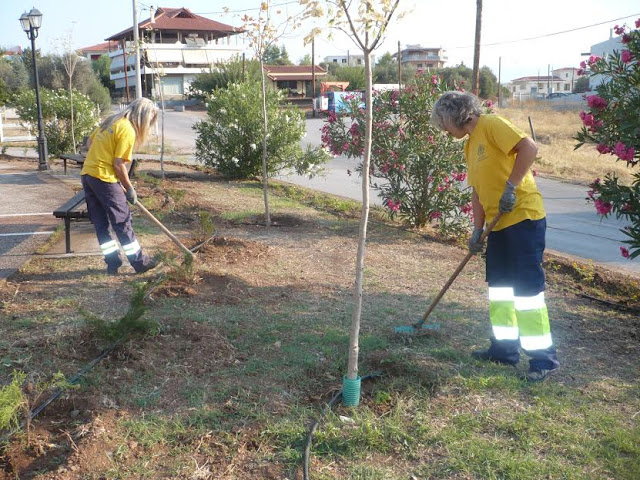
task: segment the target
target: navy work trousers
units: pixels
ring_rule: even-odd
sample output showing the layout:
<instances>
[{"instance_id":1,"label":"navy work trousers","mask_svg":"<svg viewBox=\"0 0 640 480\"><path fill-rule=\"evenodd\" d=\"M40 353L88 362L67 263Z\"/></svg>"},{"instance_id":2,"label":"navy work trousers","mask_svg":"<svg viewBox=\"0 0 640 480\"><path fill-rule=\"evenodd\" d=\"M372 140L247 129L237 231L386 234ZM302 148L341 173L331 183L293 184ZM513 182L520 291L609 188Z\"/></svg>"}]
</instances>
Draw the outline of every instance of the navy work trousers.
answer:
<instances>
[{"instance_id":1,"label":"navy work trousers","mask_svg":"<svg viewBox=\"0 0 640 480\"><path fill-rule=\"evenodd\" d=\"M82 175L82 184L84 188L89 217L94 226L98 241L105 256L105 261L109 268L118 268L122 263L117 245L113 239L108 226L111 226L124 250L131 265L137 273L149 262L148 256L144 255L138 243L132 227L130 208L127 203L122 187L119 183L109 183L88 175Z\"/></svg>"}]
</instances>

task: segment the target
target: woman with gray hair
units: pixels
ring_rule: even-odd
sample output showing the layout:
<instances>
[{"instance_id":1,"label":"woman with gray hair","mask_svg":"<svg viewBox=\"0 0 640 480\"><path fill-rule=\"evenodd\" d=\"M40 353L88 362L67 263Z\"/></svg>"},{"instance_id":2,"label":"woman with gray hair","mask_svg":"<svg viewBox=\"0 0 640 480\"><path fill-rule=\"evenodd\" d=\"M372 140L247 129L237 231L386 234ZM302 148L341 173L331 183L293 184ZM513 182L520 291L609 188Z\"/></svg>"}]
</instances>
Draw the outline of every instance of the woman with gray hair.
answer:
<instances>
[{"instance_id":1,"label":"woman with gray hair","mask_svg":"<svg viewBox=\"0 0 640 480\"><path fill-rule=\"evenodd\" d=\"M506 119L497 115L482 113L480 101L471 93L452 91L443 94L432 107L431 120L434 125L459 139L466 138L464 149L468 171L468 183L472 187L473 229L468 245L470 252L478 253L484 248L480 241L486 220L492 220L500 213L500 218L488 237L486 253L486 278L489 288L489 315L493 333L489 350L472 352L474 358L515 366L520 358L520 347L530 358L526 380L541 381L560 366L552 340L549 318L544 296L545 276L542 267L542 257L545 246L546 218L543 202L530 169L536 157L537 147L532 139Z\"/></svg>"},{"instance_id":2,"label":"woman with gray hair","mask_svg":"<svg viewBox=\"0 0 640 480\"><path fill-rule=\"evenodd\" d=\"M143 253L132 227L130 210L127 201L133 205L137 202L137 195L129 177L127 163L131 163L134 146L140 146L145 142L150 130L156 123L158 110L155 104L149 99L141 98L135 100L125 109L106 118L102 123L91 135L88 142L88 152L81 173L89 217L93 224L107 267L107 274L117 274L119 268L122 264L118 244L112 237L109 229L111 225L129 262L137 273L143 273L155 267L158 263Z\"/></svg>"}]
</instances>

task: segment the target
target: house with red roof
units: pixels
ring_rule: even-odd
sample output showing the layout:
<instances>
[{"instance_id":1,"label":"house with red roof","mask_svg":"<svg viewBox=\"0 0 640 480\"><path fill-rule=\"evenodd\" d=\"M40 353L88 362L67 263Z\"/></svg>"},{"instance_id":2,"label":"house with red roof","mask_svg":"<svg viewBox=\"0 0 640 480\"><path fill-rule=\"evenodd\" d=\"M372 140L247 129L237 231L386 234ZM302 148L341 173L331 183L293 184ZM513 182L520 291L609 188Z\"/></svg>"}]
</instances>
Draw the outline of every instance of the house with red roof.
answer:
<instances>
[{"instance_id":1,"label":"house with red roof","mask_svg":"<svg viewBox=\"0 0 640 480\"><path fill-rule=\"evenodd\" d=\"M245 49L239 36L244 30L215 21L193 13L188 8L162 8L153 9L150 18L137 23L141 62L140 69L144 96L158 98L161 88L165 99L172 100L184 99L189 86L198 73L209 70L214 64L230 61L242 54ZM111 60L111 80L115 82L116 89L128 89L135 88L135 50L133 26L104 39L118 47L109 53Z\"/></svg>"},{"instance_id":2,"label":"house with red roof","mask_svg":"<svg viewBox=\"0 0 640 480\"><path fill-rule=\"evenodd\" d=\"M312 83L314 79L314 70L315 72L315 80L319 83L323 77L327 75L328 71L319 66L315 66L313 70L311 65L265 65L264 70L268 80L268 88L284 90L289 98L298 99L313 98L313 88Z\"/></svg>"},{"instance_id":3,"label":"house with red roof","mask_svg":"<svg viewBox=\"0 0 640 480\"><path fill-rule=\"evenodd\" d=\"M84 57L89 60L94 61L98 60L102 55L107 54L112 50L117 49L117 42L103 42L98 44L85 47L77 50L78 55Z\"/></svg>"}]
</instances>

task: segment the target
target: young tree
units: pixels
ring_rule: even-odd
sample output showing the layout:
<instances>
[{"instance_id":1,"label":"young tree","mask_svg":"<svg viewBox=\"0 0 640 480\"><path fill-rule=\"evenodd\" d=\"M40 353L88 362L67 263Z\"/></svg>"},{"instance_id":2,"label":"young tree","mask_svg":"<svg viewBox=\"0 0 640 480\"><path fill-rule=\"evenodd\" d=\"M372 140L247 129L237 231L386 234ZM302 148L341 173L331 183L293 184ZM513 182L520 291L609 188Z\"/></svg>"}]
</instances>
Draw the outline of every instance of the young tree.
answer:
<instances>
[{"instance_id":1,"label":"young tree","mask_svg":"<svg viewBox=\"0 0 640 480\"><path fill-rule=\"evenodd\" d=\"M73 49L72 46L72 36L70 34L60 40L63 49L63 53L61 58L64 69L67 75L69 96L70 110L71 119L70 119L72 146L74 153L77 153L77 148L75 136L74 108L73 101L73 77L75 69L79 59L79 57Z\"/></svg>"},{"instance_id":2,"label":"young tree","mask_svg":"<svg viewBox=\"0 0 640 480\"><path fill-rule=\"evenodd\" d=\"M362 206L356 264L356 273L354 293L354 307L350 334L347 372L343 387L343 404L353 406L358 406L360 391L360 378L358 374L359 338L360 323L362 310L363 281L367 228L369 212L369 180L373 115L372 78L371 53L378 47L399 4L399 0L361 0L357 1L331 0L324 2L313 0L300 0L301 4L306 5L307 16L317 19L325 15L323 6L328 6L326 16L329 20L329 27L343 31L353 40L363 53L366 83L365 94L365 115L362 187ZM321 33L320 27L316 27L306 36L308 40Z\"/></svg>"},{"instance_id":3,"label":"young tree","mask_svg":"<svg viewBox=\"0 0 640 480\"><path fill-rule=\"evenodd\" d=\"M270 57L277 52L280 57L285 51L281 53L276 44L277 40L293 29L299 27L299 20L291 16L286 17L280 24L273 23L270 1L262 1L257 18L246 15L242 18L244 29L249 40L250 45L253 49L256 57L260 63L261 98L263 127L262 150L262 176L263 196L265 208L265 223L268 228L271 224L268 193L268 137L269 127L268 122L269 118L267 108L266 76L264 67Z\"/></svg>"},{"instance_id":4,"label":"young tree","mask_svg":"<svg viewBox=\"0 0 640 480\"><path fill-rule=\"evenodd\" d=\"M635 23L636 29L631 29L626 26L616 26L615 31L622 39L622 49L605 58L593 56L581 64L581 69L578 73L583 75L588 65L592 77L596 76L602 81L596 88L596 94L587 96L588 110L580 113L583 126L576 136L578 149L586 143L594 145L600 154L613 156L616 161L625 161L628 167L637 169L640 162L640 97L640 18ZM623 242L629 247L621 246L620 250L623 257L632 259L640 256L640 171L635 171L631 185L621 184L616 174L607 174L603 180L597 179L590 185L591 189L588 193L588 200L594 203L597 213L605 217L613 213L618 218L622 218L630 224L621 230L629 238Z\"/></svg>"}]
</instances>

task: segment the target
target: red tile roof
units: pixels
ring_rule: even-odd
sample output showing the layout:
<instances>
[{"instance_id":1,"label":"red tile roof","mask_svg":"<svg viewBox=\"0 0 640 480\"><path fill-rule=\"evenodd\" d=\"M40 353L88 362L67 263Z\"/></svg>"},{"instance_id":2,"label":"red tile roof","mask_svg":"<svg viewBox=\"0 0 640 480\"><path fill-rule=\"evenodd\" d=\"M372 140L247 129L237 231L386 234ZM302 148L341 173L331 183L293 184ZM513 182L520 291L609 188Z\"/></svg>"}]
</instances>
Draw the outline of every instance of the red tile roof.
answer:
<instances>
[{"instance_id":1,"label":"red tile roof","mask_svg":"<svg viewBox=\"0 0 640 480\"><path fill-rule=\"evenodd\" d=\"M107 52L110 50L110 46L111 42L104 42L98 44L78 49L78 51L86 53L91 52Z\"/></svg>"},{"instance_id":2,"label":"red tile roof","mask_svg":"<svg viewBox=\"0 0 640 480\"><path fill-rule=\"evenodd\" d=\"M222 37L228 34L235 34L240 33L244 30L209 19L193 13L188 8L169 8L159 7L155 13L153 23L150 18L138 23L139 29L148 29L177 31L175 30L195 32L196 31L217 33L216 37ZM119 40L128 37L132 34L133 28L131 27L105 39L108 40Z\"/></svg>"}]
</instances>

